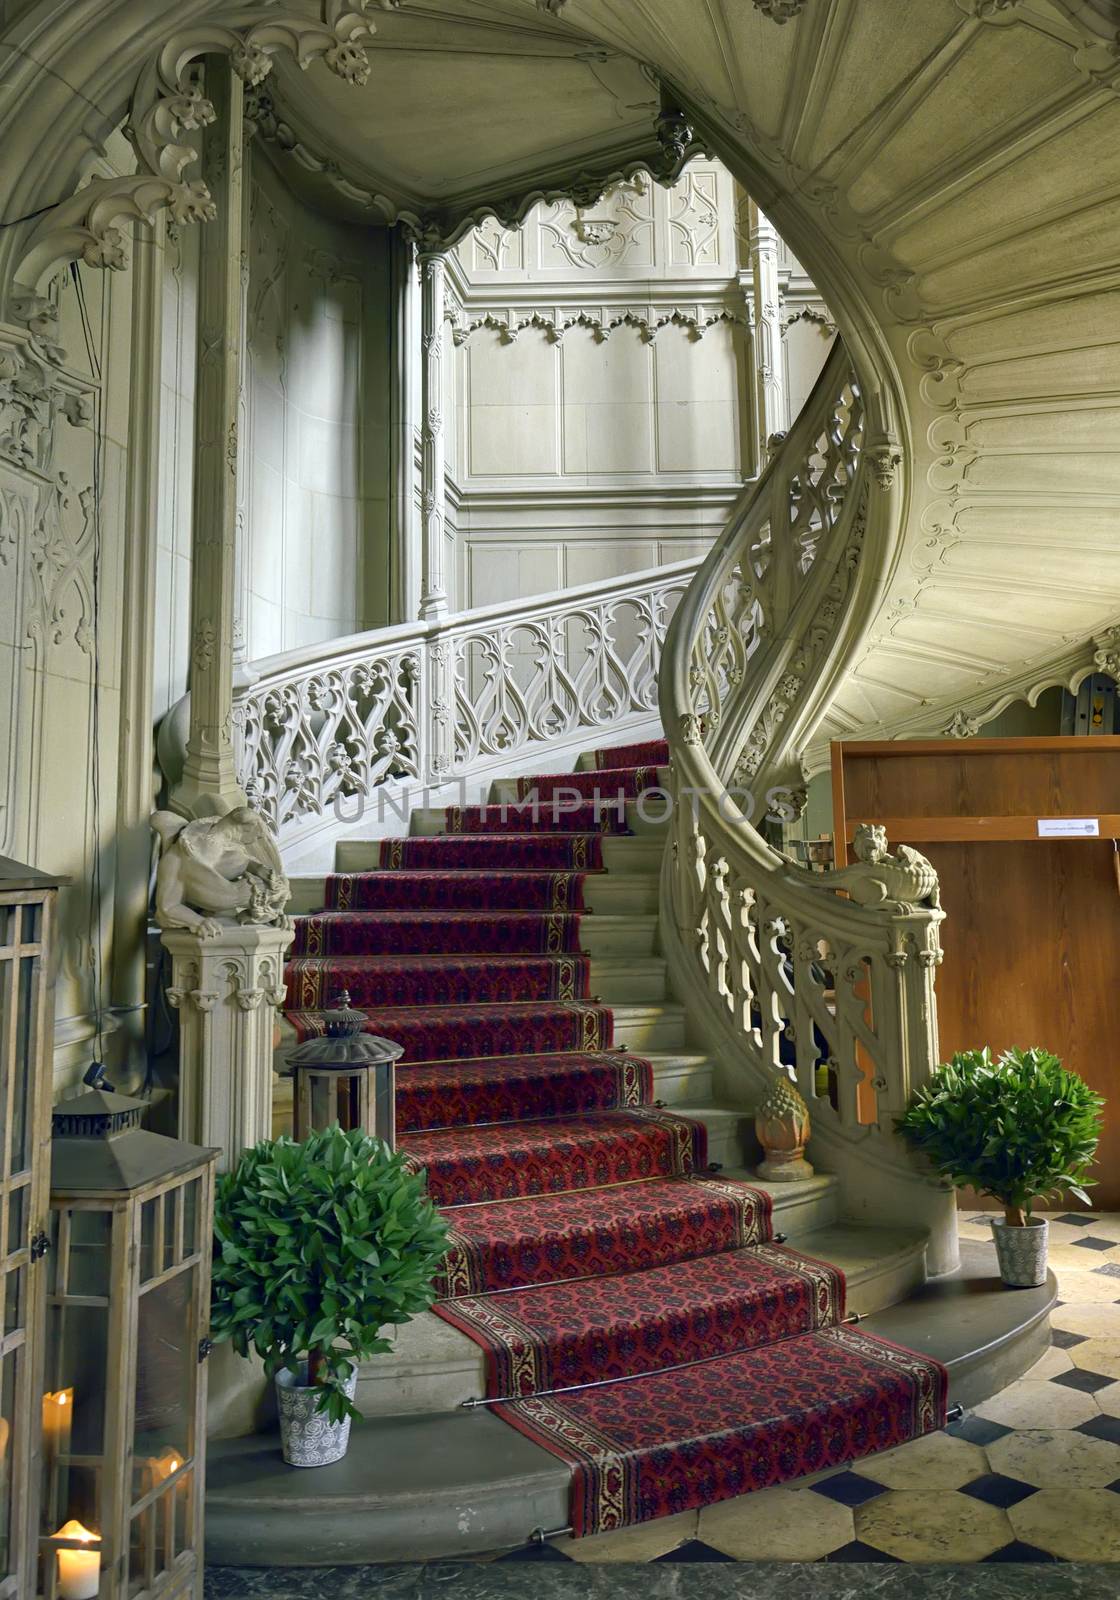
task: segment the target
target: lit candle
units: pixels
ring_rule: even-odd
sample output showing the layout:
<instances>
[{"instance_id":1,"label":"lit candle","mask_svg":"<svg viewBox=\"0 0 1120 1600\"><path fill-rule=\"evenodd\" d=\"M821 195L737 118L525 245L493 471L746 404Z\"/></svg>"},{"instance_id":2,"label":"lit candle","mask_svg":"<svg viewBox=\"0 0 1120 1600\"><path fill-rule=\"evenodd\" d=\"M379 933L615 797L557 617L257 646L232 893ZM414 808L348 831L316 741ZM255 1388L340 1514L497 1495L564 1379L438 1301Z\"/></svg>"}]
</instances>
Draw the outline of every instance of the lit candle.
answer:
<instances>
[{"instance_id":1,"label":"lit candle","mask_svg":"<svg viewBox=\"0 0 1120 1600\"><path fill-rule=\"evenodd\" d=\"M69 1455L73 1407L73 1387L44 1394L42 1404L42 1422L43 1448L48 1460L57 1460L62 1456Z\"/></svg>"},{"instance_id":2,"label":"lit candle","mask_svg":"<svg viewBox=\"0 0 1120 1600\"><path fill-rule=\"evenodd\" d=\"M72 1518L58 1530L54 1538L77 1541L92 1548L59 1548L57 1552L58 1566L58 1600L97 1600L100 1583L101 1553L99 1537Z\"/></svg>"},{"instance_id":3,"label":"lit candle","mask_svg":"<svg viewBox=\"0 0 1120 1600\"><path fill-rule=\"evenodd\" d=\"M181 1456L173 1447L166 1449L159 1457L149 1458L148 1467L151 1479L152 1487L168 1480L182 1467L183 1461Z\"/></svg>"}]
</instances>

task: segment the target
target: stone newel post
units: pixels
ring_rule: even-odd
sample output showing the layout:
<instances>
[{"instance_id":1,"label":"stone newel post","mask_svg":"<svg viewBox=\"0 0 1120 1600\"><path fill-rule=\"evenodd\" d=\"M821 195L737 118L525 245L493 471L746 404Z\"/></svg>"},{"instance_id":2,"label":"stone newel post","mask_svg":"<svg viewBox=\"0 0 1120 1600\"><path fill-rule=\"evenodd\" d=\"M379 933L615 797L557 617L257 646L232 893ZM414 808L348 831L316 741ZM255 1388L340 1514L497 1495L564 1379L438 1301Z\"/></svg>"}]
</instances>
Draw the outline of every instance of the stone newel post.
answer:
<instances>
[{"instance_id":1,"label":"stone newel post","mask_svg":"<svg viewBox=\"0 0 1120 1600\"><path fill-rule=\"evenodd\" d=\"M180 1018L179 1138L221 1149L218 1171L232 1168L243 1150L272 1135L273 1034L277 1010L284 1000L284 956L293 936L285 926L225 925L217 936L201 939L195 930L166 929L161 938L173 961L167 996Z\"/></svg>"},{"instance_id":2,"label":"stone newel post","mask_svg":"<svg viewBox=\"0 0 1120 1600\"><path fill-rule=\"evenodd\" d=\"M234 1166L243 1150L271 1135L273 1034L276 1012L284 998L284 956L293 936L285 910L290 890L272 834L259 816L245 806L189 822L168 811L155 812L151 821L162 845L156 880L156 918L173 966L167 998L180 1014L179 1137L220 1149L219 1171Z\"/></svg>"}]
</instances>

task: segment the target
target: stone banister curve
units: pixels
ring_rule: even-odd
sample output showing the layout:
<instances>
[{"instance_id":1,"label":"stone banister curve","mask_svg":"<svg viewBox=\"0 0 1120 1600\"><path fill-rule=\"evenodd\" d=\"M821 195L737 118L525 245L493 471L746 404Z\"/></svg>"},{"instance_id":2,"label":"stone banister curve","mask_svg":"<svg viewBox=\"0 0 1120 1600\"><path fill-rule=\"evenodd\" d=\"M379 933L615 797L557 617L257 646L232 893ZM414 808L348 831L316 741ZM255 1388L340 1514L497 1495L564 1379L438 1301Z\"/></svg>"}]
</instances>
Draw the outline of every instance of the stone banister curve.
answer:
<instances>
[{"instance_id":1,"label":"stone banister curve","mask_svg":"<svg viewBox=\"0 0 1120 1600\"><path fill-rule=\"evenodd\" d=\"M805 804L798 755L828 706L831 687L859 642L866 597L860 586L880 582L896 523L895 479L864 441L875 436L848 353L838 341L811 396L758 482L746 490L674 615L661 660L660 707L670 750L674 796L673 836L663 869L662 936L675 984L693 1023L715 1048L731 1092L760 1096L776 1072L793 1079L809 1106L818 1144L835 1170L848 1173L848 1205L874 1211L897 1181L924 1187L932 1236L931 1270L953 1265L956 1238L946 1211L953 1197L919 1173L895 1132L894 1119L937 1064L935 976L942 912L905 888L877 887L872 866L857 868L835 882L802 866L768 840L766 818L790 820Z\"/></svg>"}]
</instances>

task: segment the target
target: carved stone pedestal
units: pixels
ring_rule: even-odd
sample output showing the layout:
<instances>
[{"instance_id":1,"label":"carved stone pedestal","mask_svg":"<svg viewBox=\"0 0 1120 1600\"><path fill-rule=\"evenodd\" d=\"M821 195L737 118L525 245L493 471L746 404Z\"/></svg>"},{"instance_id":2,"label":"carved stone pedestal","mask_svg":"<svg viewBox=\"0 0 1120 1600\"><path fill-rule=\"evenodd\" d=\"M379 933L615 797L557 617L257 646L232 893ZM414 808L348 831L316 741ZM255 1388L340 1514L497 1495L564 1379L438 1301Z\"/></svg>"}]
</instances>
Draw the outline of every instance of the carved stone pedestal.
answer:
<instances>
[{"instance_id":1,"label":"carved stone pedestal","mask_svg":"<svg viewBox=\"0 0 1120 1600\"><path fill-rule=\"evenodd\" d=\"M221 1148L218 1171L231 1169L244 1149L271 1135L273 1036L277 1010L284 1000L283 965L293 934L287 927L228 924L214 936L203 939L193 930L165 929L160 938L173 959L168 1001L180 1011L179 1136L194 1143Z\"/></svg>"}]
</instances>

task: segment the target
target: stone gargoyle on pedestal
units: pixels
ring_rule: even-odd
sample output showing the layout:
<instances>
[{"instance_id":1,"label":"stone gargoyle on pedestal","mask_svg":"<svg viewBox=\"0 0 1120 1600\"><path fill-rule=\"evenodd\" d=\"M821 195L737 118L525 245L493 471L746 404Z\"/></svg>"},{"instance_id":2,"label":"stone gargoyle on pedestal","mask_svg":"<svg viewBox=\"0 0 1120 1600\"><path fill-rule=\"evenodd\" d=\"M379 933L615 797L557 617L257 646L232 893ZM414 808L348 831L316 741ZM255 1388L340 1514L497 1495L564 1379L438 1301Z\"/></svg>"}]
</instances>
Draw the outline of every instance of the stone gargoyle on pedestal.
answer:
<instances>
[{"instance_id":1,"label":"stone gargoyle on pedestal","mask_svg":"<svg viewBox=\"0 0 1120 1600\"><path fill-rule=\"evenodd\" d=\"M919 907L940 908L939 882L936 870L926 857L911 847L902 844L893 855L888 849L886 831L881 825L862 823L855 830L851 852L856 858L852 865L829 872L822 881L831 889L843 889L856 904L863 906L881 906L888 910L903 913Z\"/></svg>"},{"instance_id":2,"label":"stone gargoyle on pedestal","mask_svg":"<svg viewBox=\"0 0 1120 1600\"><path fill-rule=\"evenodd\" d=\"M284 912L291 892L275 840L262 818L248 807L238 807L223 815L189 820L169 811L155 811L150 821L161 842L156 881L155 918L161 929L188 929L201 940L217 938L230 923L287 928L292 924Z\"/></svg>"}]
</instances>

